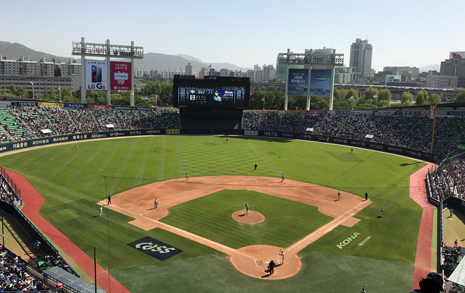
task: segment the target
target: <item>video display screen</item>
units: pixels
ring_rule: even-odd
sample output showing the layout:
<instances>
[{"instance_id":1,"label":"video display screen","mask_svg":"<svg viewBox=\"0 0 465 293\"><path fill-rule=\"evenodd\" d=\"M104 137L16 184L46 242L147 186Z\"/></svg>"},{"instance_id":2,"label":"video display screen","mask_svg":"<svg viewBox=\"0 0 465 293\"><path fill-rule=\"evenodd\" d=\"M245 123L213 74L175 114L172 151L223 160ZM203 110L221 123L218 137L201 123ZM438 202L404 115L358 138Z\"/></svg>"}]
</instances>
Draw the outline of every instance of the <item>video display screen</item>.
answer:
<instances>
[{"instance_id":1,"label":"video display screen","mask_svg":"<svg viewBox=\"0 0 465 293\"><path fill-rule=\"evenodd\" d=\"M190 107L213 108L247 108L249 101L249 94L250 84L248 79L240 78L216 78L208 77L211 79L181 79L183 78L174 79L173 86L173 107Z\"/></svg>"}]
</instances>

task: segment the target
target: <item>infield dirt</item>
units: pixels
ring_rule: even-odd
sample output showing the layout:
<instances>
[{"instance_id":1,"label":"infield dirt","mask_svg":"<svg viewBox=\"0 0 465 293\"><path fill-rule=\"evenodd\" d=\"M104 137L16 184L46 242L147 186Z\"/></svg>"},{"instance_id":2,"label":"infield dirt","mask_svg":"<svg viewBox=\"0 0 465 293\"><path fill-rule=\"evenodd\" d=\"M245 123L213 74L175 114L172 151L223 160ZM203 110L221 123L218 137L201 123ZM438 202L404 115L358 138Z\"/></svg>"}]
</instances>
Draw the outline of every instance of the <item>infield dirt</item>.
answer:
<instances>
[{"instance_id":1,"label":"infield dirt","mask_svg":"<svg viewBox=\"0 0 465 293\"><path fill-rule=\"evenodd\" d=\"M235 268L245 274L256 278L277 279L287 278L298 273L301 268L301 263L297 253L304 248L335 228L340 225L351 227L359 221L354 215L372 202L364 201L361 197L341 191L341 199L337 200L338 190L307 183L291 180L285 180L282 184L280 178L245 176L212 176L210 177L191 177L188 182L185 178L164 181L146 185L123 192L112 197L112 205L107 205L106 199L98 203L135 219L129 223L145 230L160 228L210 247L229 255L231 261ZM168 208L224 189L238 190L245 189L263 193L311 205L318 207L319 212L334 218L334 219L289 247L283 248L265 245L254 245L241 248L237 250L162 222L157 221L168 215ZM270 275L266 272L268 264L271 260L278 264L274 274ZM256 215L251 213L251 224L260 220L260 214ZM231 217L235 218L245 218L248 216L238 217L246 211L237 211ZM283 257L279 255L281 248L285 253L285 264L281 266ZM155 199L158 199L158 207L155 207Z\"/></svg>"}]
</instances>

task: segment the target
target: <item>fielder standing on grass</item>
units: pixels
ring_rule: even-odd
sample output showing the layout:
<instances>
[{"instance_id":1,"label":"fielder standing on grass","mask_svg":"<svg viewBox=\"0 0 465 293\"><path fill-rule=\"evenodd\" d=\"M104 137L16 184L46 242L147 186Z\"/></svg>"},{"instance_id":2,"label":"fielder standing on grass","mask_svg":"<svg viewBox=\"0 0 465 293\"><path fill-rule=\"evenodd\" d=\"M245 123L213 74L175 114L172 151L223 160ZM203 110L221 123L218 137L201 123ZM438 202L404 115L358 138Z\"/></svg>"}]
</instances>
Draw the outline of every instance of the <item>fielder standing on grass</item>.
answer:
<instances>
[{"instance_id":1,"label":"fielder standing on grass","mask_svg":"<svg viewBox=\"0 0 465 293\"><path fill-rule=\"evenodd\" d=\"M103 214L103 208L101 205L99 208L99 216L102 216Z\"/></svg>"},{"instance_id":2,"label":"fielder standing on grass","mask_svg":"<svg viewBox=\"0 0 465 293\"><path fill-rule=\"evenodd\" d=\"M383 217L384 215L384 211L385 211L383 207L381 209L379 218Z\"/></svg>"}]
</instances>

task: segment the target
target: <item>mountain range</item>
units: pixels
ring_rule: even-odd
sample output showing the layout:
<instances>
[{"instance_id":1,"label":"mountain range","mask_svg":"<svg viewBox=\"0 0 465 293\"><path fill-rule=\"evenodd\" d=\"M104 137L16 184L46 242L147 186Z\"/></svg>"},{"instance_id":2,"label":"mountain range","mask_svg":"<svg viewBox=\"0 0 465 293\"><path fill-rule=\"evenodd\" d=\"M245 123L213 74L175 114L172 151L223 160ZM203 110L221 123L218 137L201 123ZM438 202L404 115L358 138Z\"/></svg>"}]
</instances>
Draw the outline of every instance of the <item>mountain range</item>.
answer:
<instances>
[{"instance_id":1,"label":"mountain range","mask_svg":"<svg viewBox=\"0 0 465 293\"><path fill-rule=\"evenodd\" d=\"M249 68L242 68L233 64L227 63L221 63L203 62L199 59L191 56L181 54L175 55L171 55L156 53L144 53L144 59L135 59L135 68L140 69L178 70L180 66L184 70L187 63L191 63L194 71L198 72L203 67L208 67L211 63L211 67L218 71L223 68L231 70L246 70ZM46 61L53 61L53 59L58 62L69 62L70 59L81 60L78 58L62 57L43 52L36 51L21 44L2 41L0 41L0 54L4 58L11 60L17 60L22 56L27 57L32 61L39 61L43 56Z\"/></svg>"}]
</instances>

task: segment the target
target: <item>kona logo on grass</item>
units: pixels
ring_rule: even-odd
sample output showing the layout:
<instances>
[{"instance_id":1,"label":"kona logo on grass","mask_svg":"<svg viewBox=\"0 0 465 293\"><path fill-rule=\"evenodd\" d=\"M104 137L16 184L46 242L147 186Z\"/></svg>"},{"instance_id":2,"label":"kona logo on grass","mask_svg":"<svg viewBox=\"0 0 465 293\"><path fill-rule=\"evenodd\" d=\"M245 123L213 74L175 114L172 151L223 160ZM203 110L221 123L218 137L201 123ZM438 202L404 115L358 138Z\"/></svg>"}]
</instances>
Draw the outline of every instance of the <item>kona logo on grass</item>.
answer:
<instances>
[{"instance_id":1,"label":"kona logo on grass","mask_svg":"<svg viewBox=\"0 0 465 293\"><path fill-rule=\"evenodd\" d=\"M335 245L340 249L341 249L345 246L349 244L354 240L358 237L357 236L361 235L360 233L356 232L348 238L344 240L341 242L339 243L341 244Z\"/></svg>"},{"instance_id":2,"label":"kona logo on grass","mask_svg":"<svg viewBox=\"0 0 465 293\"><path fill-rule=\"evenodd\" d=\"M147 236L143 238L135 241L128 244L127 245L132 247L153 257L163 261L177 254L182 252L182 250Z\"/></svg>"}]
</instances>

